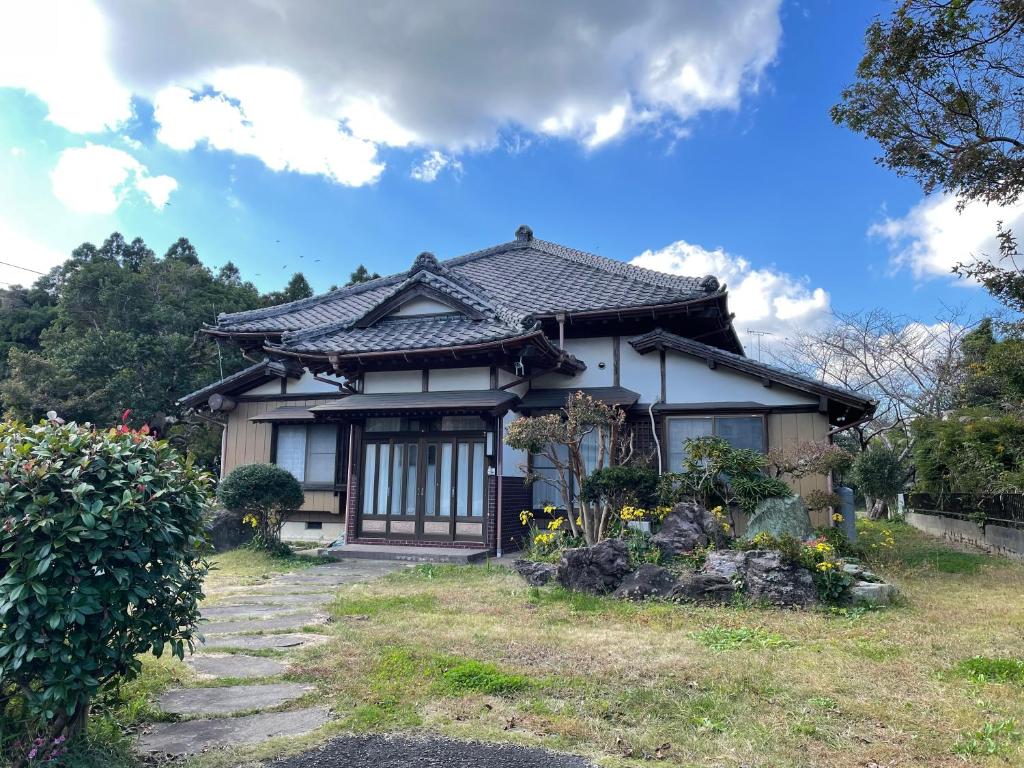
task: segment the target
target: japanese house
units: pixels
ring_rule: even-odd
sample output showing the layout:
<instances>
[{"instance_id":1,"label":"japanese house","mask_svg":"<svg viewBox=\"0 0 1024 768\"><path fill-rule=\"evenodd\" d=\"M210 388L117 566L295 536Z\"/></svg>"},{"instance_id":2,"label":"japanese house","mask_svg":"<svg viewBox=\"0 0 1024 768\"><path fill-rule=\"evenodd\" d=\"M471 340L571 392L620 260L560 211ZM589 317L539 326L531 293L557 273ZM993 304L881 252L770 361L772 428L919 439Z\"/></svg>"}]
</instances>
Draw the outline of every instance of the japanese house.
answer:
<instances>
[{"instance_id":1,"label":"japanese house","mask_svg":"<svg viewBox=\"0 0 1024 768\"><path fill-rule=\"evenodd\" d=\"M205 332L240 346L257 363L181 399L181 404L223 423L222 473L246 463L273 462L291 471L305 488L306 504L285 524L284 538L510 550L523 535L518 513L558 497L546 482L524 483L524 468L545 476L544 459L524 455L503 445L503 428L512 418L559 409L570 392L580 390L626 409L632 430L653 465L666 470L679 468L685 438L716 433L736 445L764 451L771 446L830 439L830 432L869 416L875 403L862 396L746 358L729 314L727 289L714 276L688 277L660 273L536 238L522 225L512 241L443 261L426 252L415 258L408 271L279 306L220 316ZM799 491L828 487L829 477L801 478ZM814 522L828 525L827 513Z\"/></svg>"}]
</instances>

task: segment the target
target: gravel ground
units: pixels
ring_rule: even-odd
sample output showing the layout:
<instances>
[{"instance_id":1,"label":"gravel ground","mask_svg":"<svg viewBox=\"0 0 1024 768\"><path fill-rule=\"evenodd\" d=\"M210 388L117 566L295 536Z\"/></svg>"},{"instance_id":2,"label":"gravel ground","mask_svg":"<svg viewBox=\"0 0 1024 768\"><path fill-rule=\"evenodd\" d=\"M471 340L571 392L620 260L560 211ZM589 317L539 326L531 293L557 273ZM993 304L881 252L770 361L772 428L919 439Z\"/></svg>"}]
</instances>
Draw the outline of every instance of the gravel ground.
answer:
<instances>
[{"instance_id":1,"label":"gravel ground","mask_svg":"<svg viewBox=\"0 0 1024 768\"><path fill-rule=\"evenodd\" d=\"M271 764L273 768L594 768L593 764L580 757L518 746L457 741L443 738L418 738L379 736L356 736L337 738L314 750Z\"/></svg>"}]
</instances>

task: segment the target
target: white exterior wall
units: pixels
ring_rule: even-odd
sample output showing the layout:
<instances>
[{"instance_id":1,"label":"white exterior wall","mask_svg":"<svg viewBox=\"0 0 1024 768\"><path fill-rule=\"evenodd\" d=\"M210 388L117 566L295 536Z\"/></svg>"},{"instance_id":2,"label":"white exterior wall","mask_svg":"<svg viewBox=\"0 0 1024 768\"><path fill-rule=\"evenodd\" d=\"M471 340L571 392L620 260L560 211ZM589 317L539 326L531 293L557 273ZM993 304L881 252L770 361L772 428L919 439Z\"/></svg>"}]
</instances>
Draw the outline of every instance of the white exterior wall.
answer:
<instances>
[{"instance_id":1,"label":"white exterior wall","mask_svg":"<svg viewBox=\"0 0 1024 768\"><path fill-rule=\"evenodd\" d=\"M412 299L401 306L388 317L404 317L453 312L453 308L445 303L421 296Z\"/></svg>"},{"instance_id":2,"label":"white exterior wall","mask_svg":"<svg viewBox=\"0 0 1024 768\"><path fill-rule=\"evenodd\" d=\"M620 386L640 393L640 402L649 404L657 401L660 396L661 382L660 356L656 351L640 356L628 342L631 337L622 337L620 343ZM679 376L667 358L666 381Z\"/></svg>"},{"instance_id":3,"label":"white exterior wall","mask_svg":"<svg viewBox=\"0 0 1024 768\"><path fill-rule=\"evenodd\" d=\"M486 367L474 367L470 368L430 369L428 387L430 392L437 391L480 390L490 388L490 369Z\"/></svg>"},{"instance_id":4,"label":"white exterior wall","mask_svg":"<svg viewBox=\"0 0 1024 768\"><path fill-rule=\"evenodd\" d=\"M274 380L266 382L244 392L244 395L276 395L281 393L281 388L280 379L274 379Z\"/></svg>"},{"instance_id":5,"label":"white exterior wall","mask_svg":"<svg viewBox=\"0 0 1024 768\"><path fill-rule=\"evenodd\" d=\"M368 372L364 374L363 393L368 394L387 393L422 392L422 370L403 370L401 371L375 372Z\"/></svg>"},{"instance_id":6,"label":"white exterior wall","mask_svg":"<svg viewBox=\"0 0 1024 768\"><path fill-rule=\"evenodd\" d=\"M345 380L341 377L323 373L320 377L337 381L339 386L336 386L318 380L308 371L304 371L302 377L298 379L287 379L287 394L301 393L340 392L339 385Z\"/></svg>"},{"instance_id":7,"label":"white exterior wall","mask_svg":"<svg viewBox=\"0 0 1024 768\"><path fill-rule=\"evenodd\" d=\"M548 374L534 379L532 386L536 388L571 388L609 386L613 384L614 367L613 352L613 341L611 337L597 337L593 338L565 339L565 350L586 364L587 369L575 377L569 378L561 374ZM604 362L604 368L599 367Z\"/></svg>"},{"instance_id":8,"label":"white exterior wall","mask_svg":"<svg viewBox=\"0 0 1024 768\"><path fill-rule=\"evenodd\" d=\"M338 538L344 531L345 525L343 520L338 522L322 522L322 529L306 529L305 522L285 522L282 528L281 537L283 541L303 541L328 543Z\"/></svg>"},{"instance_id":9,"label":"white exterior wall","mask_svg":"<svg viewBox=\"0 0 1024 768\"><path fill-rule=\"evenodd\" d=\"M670 350L666 354L666 403L689 403L751 401L772 406L816 404L819 399L815 396L789 389L777 384L765 388L760 379L724 367L720 365L713 369L709 368L705 361ZM657 365L658 353L652 352L646 356L652 357Z\"/></svg>"}]
</instances>

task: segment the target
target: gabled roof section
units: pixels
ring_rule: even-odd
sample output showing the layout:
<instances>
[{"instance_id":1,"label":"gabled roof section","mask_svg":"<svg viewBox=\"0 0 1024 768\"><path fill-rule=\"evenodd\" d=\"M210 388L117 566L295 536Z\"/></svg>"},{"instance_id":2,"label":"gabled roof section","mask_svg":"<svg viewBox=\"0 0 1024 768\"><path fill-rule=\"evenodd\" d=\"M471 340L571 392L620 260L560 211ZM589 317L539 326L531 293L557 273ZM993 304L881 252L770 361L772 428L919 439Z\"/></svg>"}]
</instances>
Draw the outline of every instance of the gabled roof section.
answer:
<instances>
[{"instance_id":1,"label":"gabled roof section","mask_svg":"<svg viewBox=\"0 0 1024 768\"><path fill-rule=\"evenodd\" d=\"M775 383L815 395L822 399L822 405L827 408L831 419L844 423L872 414L877 406L876 401L863 395L785 370L715 347L670 333L659 328L630 340L630 344L641 354L663 349L670 349L705 360L712 366L720 365L761 379L766 386ZM831 406L832 401L844 407L837 409Z\"/></svg>"},{"instance_id":2,"label":"gabled roof section","mask_svg":"<svg viewBox=\"0 0 1024 768\"><path fill-rule=\"evenodd\" d=\"M522 327L528 317L550 316L555 313L622 309L630 307L668 305L708 297L722 292L716 278L709 276L699 278L665 274L535 238L528 227L520 227L512 241L441 262L424 254L416 260L409 271L278 306L220 316L211 333L232 336L278 336L285 333L308 331L325 325L339 330L372 313L379 305L394 299L414 284L427 285L463 301L506 325Z\"/></svg>"},{"instance_id":3,"label":"gabled roof section","mask_svg":"<svg viewBox=\"0 0 1024 768\"><path fill-rule=\"evenodd\" d=\"M185 396L178 400L178 404L185 408L196 408L204 406L210 396L214 394L231 395L246 391L261 384L284 377L296 378L302 376L302 366L293 361L274 360L267 358L259 362Z\"/></svg>"}]
</instances>

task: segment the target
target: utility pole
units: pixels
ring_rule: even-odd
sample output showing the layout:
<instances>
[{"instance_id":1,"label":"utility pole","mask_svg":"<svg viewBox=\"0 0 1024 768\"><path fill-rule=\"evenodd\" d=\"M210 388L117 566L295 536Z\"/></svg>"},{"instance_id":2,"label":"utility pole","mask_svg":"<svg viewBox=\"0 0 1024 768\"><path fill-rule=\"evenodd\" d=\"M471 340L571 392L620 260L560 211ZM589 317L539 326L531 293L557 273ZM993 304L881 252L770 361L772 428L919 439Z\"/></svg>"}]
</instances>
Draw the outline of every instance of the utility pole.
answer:
<instances>
[{"instance_id":1,"label":"utility pole","mask_svg":"<svg viewBox=\"0 0 1024 768\"><path fill-rule=\"evenodd\" d=\"M761 362L761 341L764 336L774 335L773 333L765 331L750 329L746 329L746 333L756 338L757 346L757 358L758 362Z\"/></svg>"}]
</instances>

